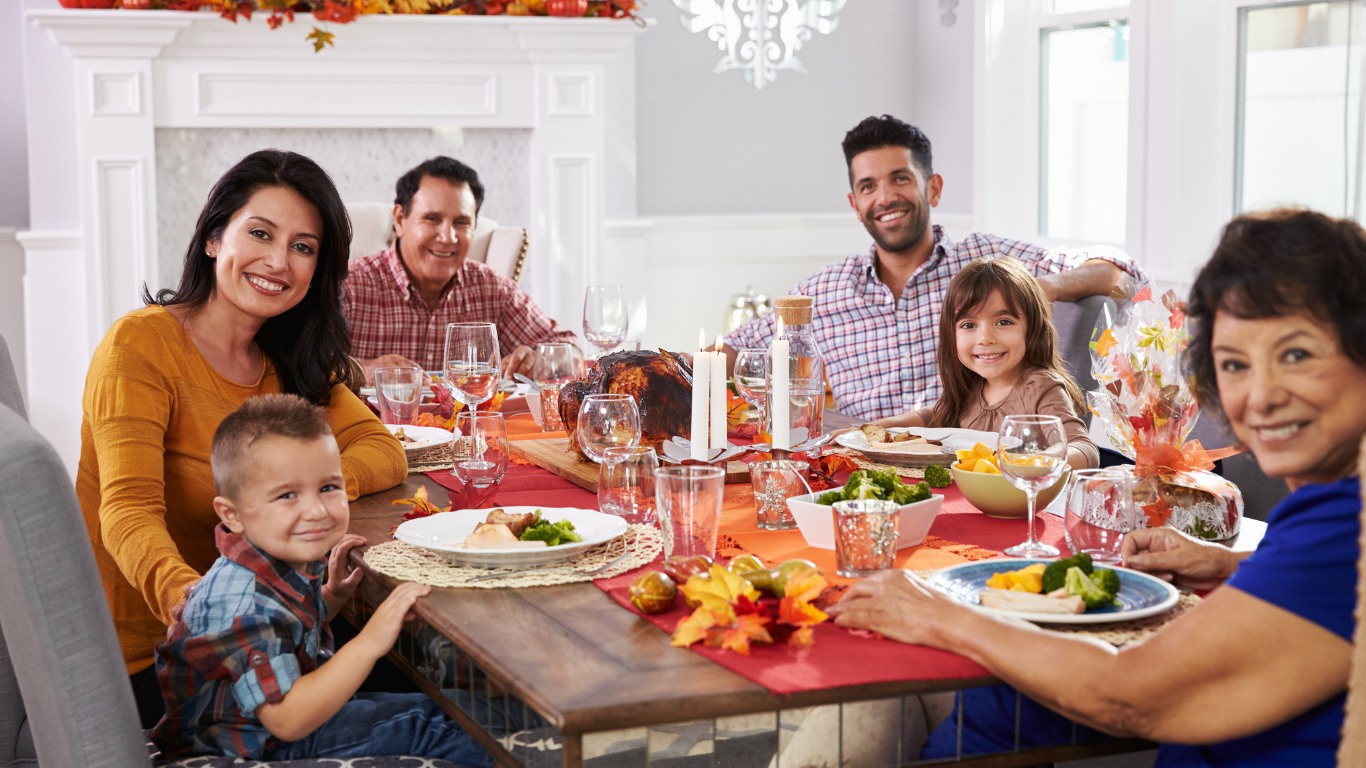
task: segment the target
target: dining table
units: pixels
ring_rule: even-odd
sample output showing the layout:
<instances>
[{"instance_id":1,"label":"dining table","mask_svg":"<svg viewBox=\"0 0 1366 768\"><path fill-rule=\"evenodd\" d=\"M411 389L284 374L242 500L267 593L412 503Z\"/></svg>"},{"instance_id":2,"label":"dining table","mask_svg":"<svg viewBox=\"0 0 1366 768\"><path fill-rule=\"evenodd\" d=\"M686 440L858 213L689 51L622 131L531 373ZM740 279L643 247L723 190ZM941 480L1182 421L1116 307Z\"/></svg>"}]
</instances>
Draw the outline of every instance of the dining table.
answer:
<instances>
[{"instance_id":1,"label":"dining table","mask_svg":"<svg viewBox=\"0 0 1366 768\"><path fill-rule=\"evenodd\" d=\"M487 749L500 766L742 766L914 764L923 735L950 709L958 692L999 682L984 669L958 654L899 643L825 623L817 626L810 648L755 642L746 655L719 648L673 646L670 631L688 609L649 617L629 606L628 584L653 563L621 574L550 586L506 586L493 579L461 588L437 587L420 600L389 658ZM400 581L367 563L369 551L389 541L420 490L439 507L460 497L449 471L413 471L400 486L360 498L351 504L350 529L369 542L351 555L366 574L346 613L360 623ZM934 491L945 499L924 544L898 551L896 567L924 572L995 557L1023 537L1025 522L985 517L952 486ZM749 482L727 484L717 558L744 553L761 555L767 563L797 556L815 561L836 589L853 582L835 575L834 552L809 548L798 530L758 530ZM530 460L514 459L488 505L598 508L596 493ZM1076 739L1060 745L1030 748L1026 739L1007 752L972 758L965 764L1027 765L1152 748L1140 739ZM562 440L565 433L542 433L517 400L503 405L514 455L523 441ZM1041 512L1036 523L1040 540L1065 548L1062 517ZM1233 548L1254 549L1266 526L1246 519ZM826 429L851 425L853 420L827 412ZM1086 632L1105 627L1082 626L1055 629Z\"/></svg>"}]
</instances>

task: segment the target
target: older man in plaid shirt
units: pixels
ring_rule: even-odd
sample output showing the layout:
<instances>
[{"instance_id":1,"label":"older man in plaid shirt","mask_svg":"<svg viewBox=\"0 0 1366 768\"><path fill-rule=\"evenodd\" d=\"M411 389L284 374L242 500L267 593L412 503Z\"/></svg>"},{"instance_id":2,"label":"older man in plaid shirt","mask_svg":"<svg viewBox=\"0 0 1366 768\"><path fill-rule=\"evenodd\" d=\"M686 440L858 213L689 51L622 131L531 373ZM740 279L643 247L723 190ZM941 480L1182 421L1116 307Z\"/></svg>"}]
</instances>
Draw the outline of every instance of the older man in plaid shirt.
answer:
<instances>
[{"instance_id":1,"label":"older man in plaid shirt","mask_svg":"<svg viewBox=\"0 0 1366 768\"><path fill-rule=\"evenodd\" d=\"M931 142L920 130L891 116L868 117L846 135L843 145L850 176L849 202L875 242L870 250L826 267L796 285L791 293L814 297L814 324L838 411L868 421L933 405L941 390L937 368L938 324L944 293L952 277L967 263L978 258L1014 257L1026 263L1051 299L1067 301L1098 294L1127 297L1146 278L1124 253L1109 246L1094 246L1079 250L1052 249L977 232L958 242L930 223L929 209L938 204L944 180L932 170ZM735 349L768 346L775 332L771 317L762 317L745 324L726 337L727 355L733 363Z\"/></svg>"},{"instance_id":2,"label":"older man in plaid shirt","mask_svg":"<svg viewBox=\"0 0 1366 768\"><path fill-rule=\"evenodd\" d=\"M448 322L490 322L496 324L506 372L531 375L536 358L533 346L542 342L576 342L575 334L550 318L512 280L479 263L467 261L470 240L485 193L476 171L454 159L438 156L410 170L397 182L394 211L395 245L352 264L343 287L343 310L350 329L352 352L365 370L367 383L373 383L373 369L390 365L418 365L430 371L445 368L441 360Z\"/></svg>"}]
</instances>

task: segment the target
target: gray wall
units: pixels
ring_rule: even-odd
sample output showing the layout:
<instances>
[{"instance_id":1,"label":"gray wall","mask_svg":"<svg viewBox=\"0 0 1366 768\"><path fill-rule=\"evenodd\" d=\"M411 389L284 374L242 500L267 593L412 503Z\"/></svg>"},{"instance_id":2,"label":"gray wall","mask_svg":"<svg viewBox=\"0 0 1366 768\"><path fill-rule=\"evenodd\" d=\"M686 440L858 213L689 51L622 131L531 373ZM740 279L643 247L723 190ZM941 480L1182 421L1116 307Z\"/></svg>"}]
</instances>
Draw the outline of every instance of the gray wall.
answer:
<instances>
[{"instance_id":1,"label":"gray wall","mask_svg":"<svg viewBox=\"0 0 1366 768\"><path fill-rule=\"evenodd\" d=\"M29 196L26 145L24 72L23 13L28 8L57 7L57 0L0 0L0 72L6 73L0 79L0 228L27 229L29 222Z\"/></svg>"}]
</instances>

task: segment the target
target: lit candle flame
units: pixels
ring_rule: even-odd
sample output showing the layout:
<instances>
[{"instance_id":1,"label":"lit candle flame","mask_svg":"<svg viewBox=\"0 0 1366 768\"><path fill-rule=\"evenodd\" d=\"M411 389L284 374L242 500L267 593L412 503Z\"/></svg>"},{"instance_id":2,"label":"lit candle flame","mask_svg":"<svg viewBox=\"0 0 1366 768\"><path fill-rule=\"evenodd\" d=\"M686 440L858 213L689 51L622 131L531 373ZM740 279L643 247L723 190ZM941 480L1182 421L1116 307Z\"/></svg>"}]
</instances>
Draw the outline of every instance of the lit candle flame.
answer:
<instances>
[{"instance_id":1,"label":"lit candle flame","mask_svg":"<svg viewBox=\"0 0 1366 768\"><path fill-rule=\"evenodd\" d=\"M704 329L699 328L699 333L698 350L705 350L705 334Z\"/></svg>"},{"instance_id":2,"label":"lit candle flame","mask_svg":"<svg viewBox=\"0 0 1366 768\"><path fill-rule=\"evenodd\" d=\"M715 353L720 354L722 350L723 343L722 342L722 336L718 335L715 340L714 351Z\"/></svg>"},{"instance_id":3,"label":"lit candle flame","mask_svg":"<svg viewBox=\"0 0 1366 768\"><path fill-rule=\"evenodd\" d=\"M783 333L784 327L783 319L779 316L775 318L775 337L781 337Z\"/></svg>"}]
</instances>

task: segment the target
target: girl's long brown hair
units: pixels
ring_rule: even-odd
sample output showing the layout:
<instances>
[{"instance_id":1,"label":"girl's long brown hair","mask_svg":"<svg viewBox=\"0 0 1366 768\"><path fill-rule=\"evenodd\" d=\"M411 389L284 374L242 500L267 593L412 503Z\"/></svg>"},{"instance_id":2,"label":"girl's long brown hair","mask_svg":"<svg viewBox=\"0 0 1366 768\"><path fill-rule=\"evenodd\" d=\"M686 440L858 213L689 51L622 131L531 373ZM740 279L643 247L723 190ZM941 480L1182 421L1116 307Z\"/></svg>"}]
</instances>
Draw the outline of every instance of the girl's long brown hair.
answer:
<instances>
[{"instance_id":1,"label":"girl's long brown hair","mask_svg":"<svg viewBox=\"0 0 1366 768\"><path fill-rule=\"evenodd\" d=\"M998 292L1011 311L1023 319L1025 326L1025 358L1021 366L1021 377L1033 370L1041 370L1049 374L1063 386L1079 416L1085 412L1085 402L1080 388L1066 371L1058 351L1058 336L1052 321L1051 304L1035 278L1013 257L979 259L970 263L953 277L946 291L939 322L939 344L937 357L942 385L941 397L932 408L929 424L933 426L955 427L985 382L983 377L969 369L959 361L956 346L956 325L960 318L986 301L993 292Z\"/></svg>"}]
</instances>

